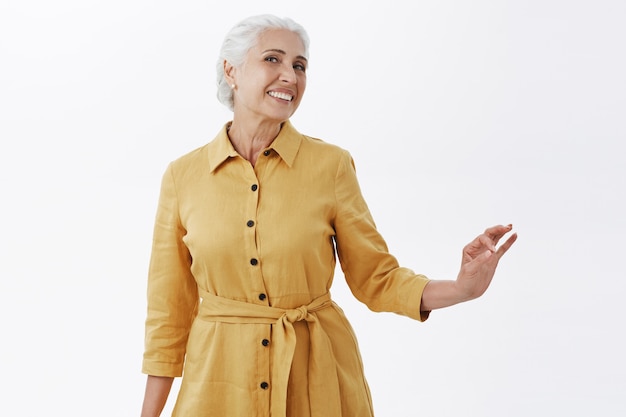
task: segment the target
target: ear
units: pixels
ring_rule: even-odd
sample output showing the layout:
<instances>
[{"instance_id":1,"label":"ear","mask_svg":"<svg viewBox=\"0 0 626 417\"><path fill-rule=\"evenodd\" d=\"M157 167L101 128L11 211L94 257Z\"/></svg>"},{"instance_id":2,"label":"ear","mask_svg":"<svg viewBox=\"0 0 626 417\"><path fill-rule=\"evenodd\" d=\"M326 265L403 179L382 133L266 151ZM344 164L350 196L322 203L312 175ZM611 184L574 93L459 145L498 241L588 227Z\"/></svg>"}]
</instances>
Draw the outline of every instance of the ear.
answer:
<instances>
[{"instance_id":1,"label":"ear","mask_svg":"<svg viewBox=\"0 0 626 417\"><path fill-rule=\"evenodd\" d=\"M236 68L230 63L226 60L224 60L223 65L224 70L225 78L229 85L237 84L236 83L235 77L236 73Z\"/></svg>"}]
</instances>

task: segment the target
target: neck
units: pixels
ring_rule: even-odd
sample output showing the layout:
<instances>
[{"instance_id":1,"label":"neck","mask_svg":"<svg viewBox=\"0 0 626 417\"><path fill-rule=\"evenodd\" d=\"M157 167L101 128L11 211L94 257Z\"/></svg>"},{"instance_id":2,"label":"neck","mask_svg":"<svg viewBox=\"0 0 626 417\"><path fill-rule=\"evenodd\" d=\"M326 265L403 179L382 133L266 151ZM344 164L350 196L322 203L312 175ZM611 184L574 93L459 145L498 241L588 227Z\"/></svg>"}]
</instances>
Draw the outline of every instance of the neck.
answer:
<instances>
[{"instance_id":1,"label":"neck","mask_svg":"<svg viewBox=\"0 0 626 417\"><path fill-rule=\"evenodd\" d=\"M246 123L234 117L231 125L228 130L228 135L234 148L241 156L247 160L254 166L259 155L263 149L267 148L278 135L280 131L282 124L277 122L255 123Z\"/></svg>"}]
</instances>

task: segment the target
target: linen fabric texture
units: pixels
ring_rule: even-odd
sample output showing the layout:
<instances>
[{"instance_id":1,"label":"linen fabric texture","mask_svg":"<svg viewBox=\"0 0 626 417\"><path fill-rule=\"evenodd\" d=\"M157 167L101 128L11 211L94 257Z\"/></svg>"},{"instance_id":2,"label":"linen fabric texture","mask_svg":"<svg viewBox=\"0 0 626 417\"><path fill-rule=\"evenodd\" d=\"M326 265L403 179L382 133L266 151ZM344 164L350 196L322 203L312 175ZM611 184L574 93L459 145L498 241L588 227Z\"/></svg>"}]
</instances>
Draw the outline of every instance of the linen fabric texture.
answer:
<instances>
[{"instance_id":1,"label":"linen fabric texture","mask_svg":"<svg viewBox=\"0 0 626 417\"><path fill-rule=\"evenodd\" d=\"M419 310L422 293L429 279L397 264L377 230L359 187L353 161L347 150L301 134L287 120L271 145L260 155L254 167L236 152L227 136L227 123L212 142L170 163L163 176L155 224L148 282L145 346L142 372L156 376L183 377L172 416L360 417L373 415L372 403L355 335L342 310L329 297L337 256L347 282L354 296L374 311L394 312L423 322L429 314Z\"/></svg>"}]
</instances>

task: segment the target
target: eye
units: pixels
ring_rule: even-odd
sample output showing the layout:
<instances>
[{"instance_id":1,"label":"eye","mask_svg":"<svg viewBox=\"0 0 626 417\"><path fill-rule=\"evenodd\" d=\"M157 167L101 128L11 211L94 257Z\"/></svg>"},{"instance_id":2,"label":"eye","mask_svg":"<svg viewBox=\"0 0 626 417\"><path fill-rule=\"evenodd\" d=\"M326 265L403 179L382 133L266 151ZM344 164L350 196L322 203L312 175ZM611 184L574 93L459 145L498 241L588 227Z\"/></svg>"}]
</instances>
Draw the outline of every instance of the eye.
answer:
<instances>
[{"instance_id":1,"label":"eye","mask_svg":"<svg viewBox=\"0 0 626 417\"><path fill-rule=\"evenodd\" d=\"M298 63L297 63L293 65L293 68L299 71L306 72L306 68L305 65Z\"/></svg>"},{"instance_id":2,"label":"eye","mask_svg":"<svg viewBox=\"0 0 626 417\"><path fill-rule=\"evenodd\" d=\"M269 56L265 58L265 61L268 62L275 63L280 62L277 60L279 59L274 56Z\"/></svg>"}]
</instances>

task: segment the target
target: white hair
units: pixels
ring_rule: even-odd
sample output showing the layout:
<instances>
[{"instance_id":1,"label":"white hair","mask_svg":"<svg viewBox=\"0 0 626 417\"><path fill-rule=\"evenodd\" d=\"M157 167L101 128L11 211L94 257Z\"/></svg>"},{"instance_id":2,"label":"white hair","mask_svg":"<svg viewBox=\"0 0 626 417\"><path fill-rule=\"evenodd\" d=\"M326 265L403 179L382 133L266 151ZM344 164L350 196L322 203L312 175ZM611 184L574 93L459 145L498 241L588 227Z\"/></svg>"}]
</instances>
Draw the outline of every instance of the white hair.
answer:
<instances>
[{"instance_id":1,"label":"white hair","mask_svg":"<svg viewBox=\"0 0 626 417\"><path fill-rule=\"evenodd\" d=\"M272 29L285 29L295 33L300 37L304 46L304 56L308 58L309 38L304 28L299 24L289 18L282 18L272 15L267 14L249 17L236 24L226 35L222 45L216 67L217 73L217 96L218 100L232 111L234 108L233 93L231 88L225 78L224 69L224 61L228 62L235 67L240 67L245 61L246 56L249 50L256 45L259 37L264 31Z\"/></svg>"}]
</instances>

